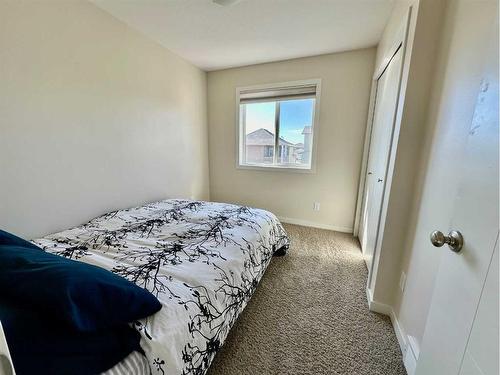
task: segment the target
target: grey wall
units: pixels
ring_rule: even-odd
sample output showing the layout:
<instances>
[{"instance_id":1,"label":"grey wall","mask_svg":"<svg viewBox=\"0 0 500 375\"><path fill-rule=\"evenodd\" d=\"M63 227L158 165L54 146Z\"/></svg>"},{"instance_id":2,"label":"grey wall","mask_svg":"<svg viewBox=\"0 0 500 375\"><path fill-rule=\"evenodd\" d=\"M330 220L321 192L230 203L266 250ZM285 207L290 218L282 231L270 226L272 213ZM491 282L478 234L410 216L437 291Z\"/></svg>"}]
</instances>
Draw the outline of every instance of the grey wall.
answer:
<instances>
[{"instance_id":1,"label":"grey wall","mask_svg":"<svg viewBox=\"0 0 500 375\"><path fill-rule=\"evenodd\" d=\"M27 237L39 236L74 226L110 210L138 205L145 202L170 197L190 197L207 199L209 195L208 176L206 111L206 74L93 5L84 1L44 2L0 1L0 228Z\"/></svg>"},{"instance_id":2,"label":"grey wall","mask_svg":"<svg viewBox=\"0 0 500 375\"><path fill-rule=\"evenodd\" d=\"M352 231L371 84L376 52L374 48L353 51L217 71L208 73L210 188L212 200L233 202L269 210L281 217L302 224L319 226L337 230ZM245 170L236 168L236 114L235 91L237 87L302 80L317 78L322 79L321 90L318 136L314 139L317 144L316 173L304 173L289 171ZM313 211L313 202L321 203L320 211Z\"/></svg>"}]
</instances>

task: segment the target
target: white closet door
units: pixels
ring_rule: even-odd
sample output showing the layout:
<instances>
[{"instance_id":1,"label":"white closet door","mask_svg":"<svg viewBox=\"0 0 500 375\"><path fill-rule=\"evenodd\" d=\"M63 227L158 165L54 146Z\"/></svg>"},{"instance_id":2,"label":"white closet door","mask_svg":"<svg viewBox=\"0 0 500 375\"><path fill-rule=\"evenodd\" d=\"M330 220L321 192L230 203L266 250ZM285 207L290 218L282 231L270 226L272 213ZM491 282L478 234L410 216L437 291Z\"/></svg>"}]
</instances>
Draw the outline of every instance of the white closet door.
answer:
<instances>
[{"instance_id":1,"label":"white closet door","mask_svg":"<svg viewBox=\"0 0 500 375\"><path fill-rule=\"evenodd\" d=\"M370 271L376 244L386 177L387 168L392 140L400 83L400 76L402 61L402 48L399 48L378 80L377 85L373 123L371 135L364 201L364 210L362 218L361 235L361 243L365 261Z\"/></svg>"}]
</instances>

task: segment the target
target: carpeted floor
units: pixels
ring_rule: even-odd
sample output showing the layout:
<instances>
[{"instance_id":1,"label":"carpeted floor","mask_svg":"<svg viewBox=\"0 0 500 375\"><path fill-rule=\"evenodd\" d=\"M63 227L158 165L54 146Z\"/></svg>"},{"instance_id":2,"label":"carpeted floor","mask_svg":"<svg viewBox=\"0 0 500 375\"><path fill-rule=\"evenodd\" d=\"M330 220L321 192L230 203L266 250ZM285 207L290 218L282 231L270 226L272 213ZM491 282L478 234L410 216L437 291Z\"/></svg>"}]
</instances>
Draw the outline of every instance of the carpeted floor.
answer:
<instances>
[{"instance_id":1,"label":"carpeted floor","mask_svg":"<svg viewBox=\"0 0 500 375\"><path fill-rule=\"evenodd\" d=\"M269 375L280 374L315 375L330 374L381 374L385 375L406 374L397 340L389 318L369 311L367 305L365 291L367 272L360 251L358 241L348 234L293 225L284 225L293 242L288 255L273 259L256 292L233 328L223 347L216 357L209 371L209 375Z\"/></svg>"}]
</instances>

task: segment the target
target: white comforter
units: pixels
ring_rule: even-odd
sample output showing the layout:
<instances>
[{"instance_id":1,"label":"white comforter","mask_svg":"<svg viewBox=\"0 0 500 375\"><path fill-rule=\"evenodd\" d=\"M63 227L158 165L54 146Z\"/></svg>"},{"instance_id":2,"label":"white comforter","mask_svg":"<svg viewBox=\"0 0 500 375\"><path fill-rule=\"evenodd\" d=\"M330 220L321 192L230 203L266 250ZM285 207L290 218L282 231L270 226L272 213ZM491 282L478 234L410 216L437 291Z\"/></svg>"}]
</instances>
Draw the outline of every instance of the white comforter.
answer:
<instances>
[{"instance_id":1,"label":"white comforter","mask_svg":"<svg viewBox=\"0 0 500 375\"><path fill-rule=\"evenodd\" d=\"M288 238L278 219L268 211L226 204L181 200L166 200L135 208L113 212L97 218L82 226L33 241L49 252L103 267L147 289L157 296L163 306L159 312L148 318L134 323L142 335L141 343L154 374L204 374L224 341L230 329L254 292L275 251L288 245Z\"/></svg>"}]
</instances>

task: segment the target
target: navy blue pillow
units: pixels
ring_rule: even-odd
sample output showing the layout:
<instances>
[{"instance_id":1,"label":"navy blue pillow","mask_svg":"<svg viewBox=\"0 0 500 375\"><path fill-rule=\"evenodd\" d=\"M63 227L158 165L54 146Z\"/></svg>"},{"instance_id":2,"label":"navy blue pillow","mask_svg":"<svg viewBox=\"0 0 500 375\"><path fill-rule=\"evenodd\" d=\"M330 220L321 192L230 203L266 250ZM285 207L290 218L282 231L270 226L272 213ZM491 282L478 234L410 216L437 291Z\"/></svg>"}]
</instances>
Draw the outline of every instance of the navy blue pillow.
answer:
<instances>
[{"instance_id":1,"label":"navy blue pillow","mask_svg":"<svg viewBox=\"0 0 500 375\"><path fill-rule=\"evenodd\" d=\"M0 294L18 303L28 304L35 310L60 320L67 325L81 331L92 331L128 323L151 315L161 309L161 303L148 291L119 276L99 267L48 253L35 246L25 246L18 244L4 245L0 243Z\"/></svg>"},{"instance_id":2,"label":"navy blue pillow","mask_svg":"<svg viewBox=\"0 0 500 375\"><path fill-rule=\"evenodd\" d=\"M16 373L20 375L29 374L61 374L84 375L96 374L106 371L123 359L134 350L141 351L139 343L140 339L139 333L126 325L118 326L107 330L90 332L79 332L60 325L54 320L47 319L38 314L16 305L4 299L0 299L0 318Z\"/></svg>"},{"instance_id":3,"label":"navy blue pillow","mask_svg":"<svg viewBox=\"0 0 500 375\"><path fill-rule=\"evenodd\" d=\"M41 249L31 242L25 240L10 233L0 230L0 246L5 245L13 245L20 246L37 249L41 250Z\"/></svg>"}]
</instances>

